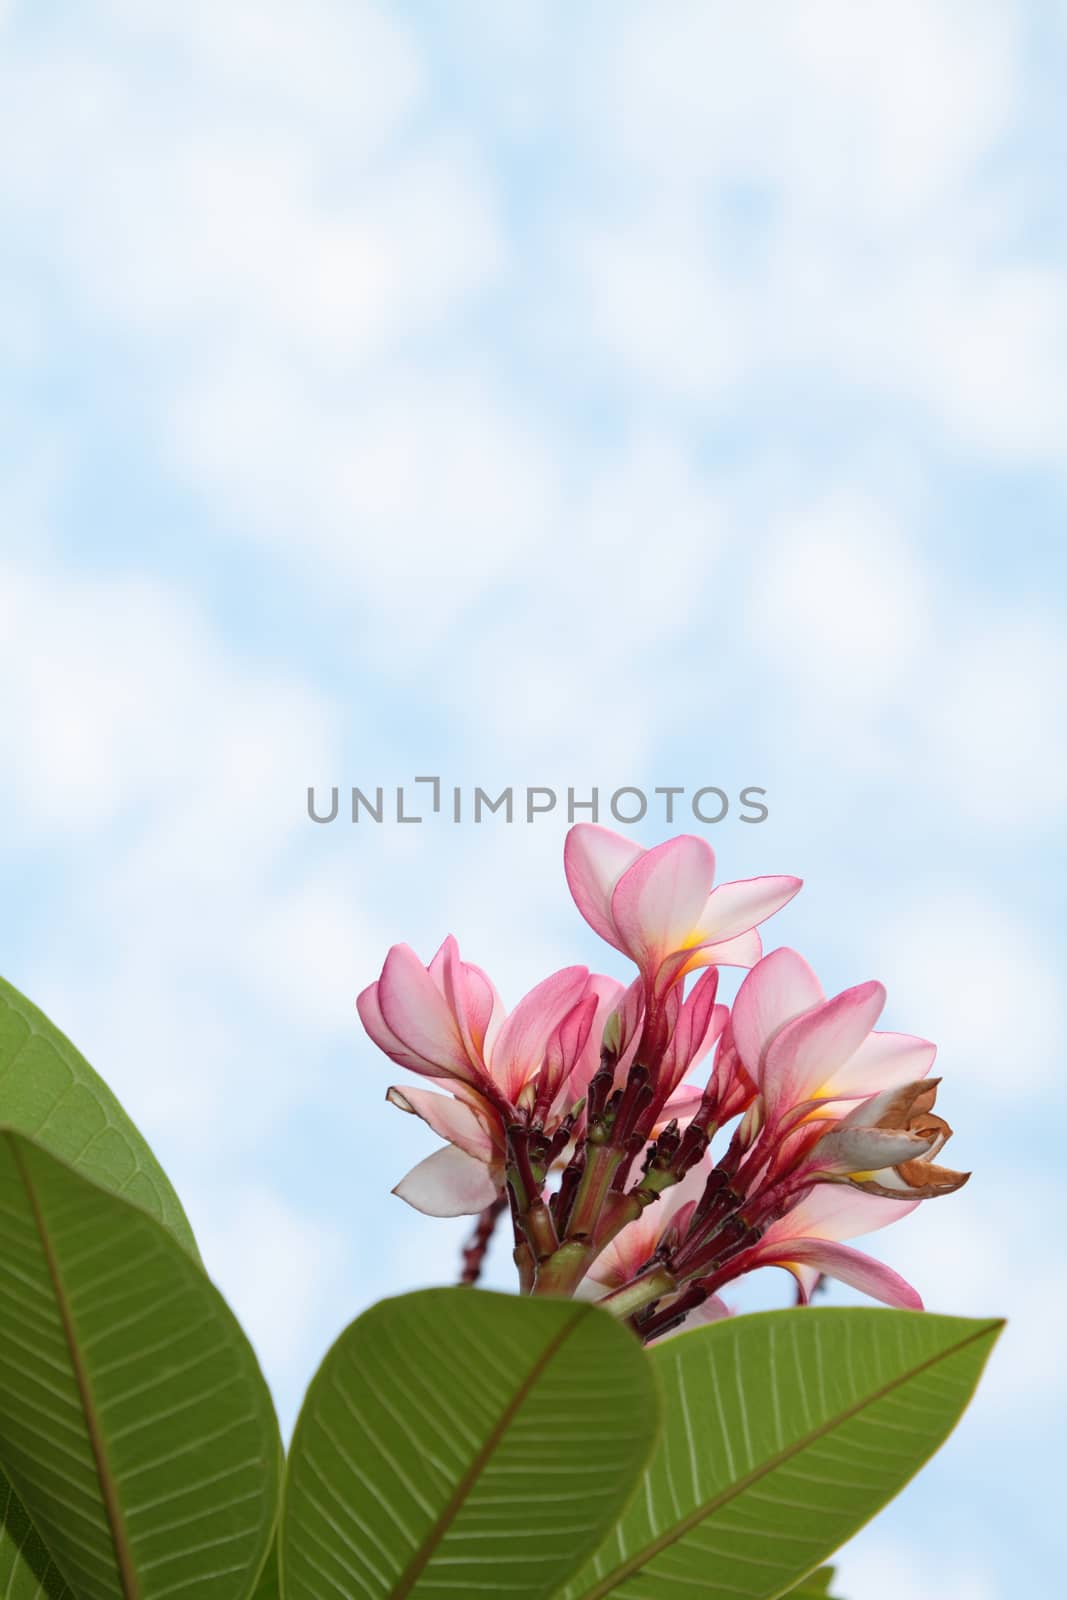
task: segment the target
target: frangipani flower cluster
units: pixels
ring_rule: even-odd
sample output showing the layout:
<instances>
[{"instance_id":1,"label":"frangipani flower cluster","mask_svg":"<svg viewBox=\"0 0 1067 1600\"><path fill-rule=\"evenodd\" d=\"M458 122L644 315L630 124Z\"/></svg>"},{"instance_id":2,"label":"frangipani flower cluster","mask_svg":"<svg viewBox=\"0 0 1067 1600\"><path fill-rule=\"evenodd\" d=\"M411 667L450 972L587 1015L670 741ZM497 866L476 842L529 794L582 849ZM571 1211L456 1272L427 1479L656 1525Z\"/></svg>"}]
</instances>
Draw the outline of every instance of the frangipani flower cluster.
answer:
<instances>
[{"instance_id":1,"label":"frangipani flower cluster","mask_svg":"<svg viewBox=\"0 0 1067 1600\"><path fill-rule=\"evenodd\" d=\"M939 1080L930 1076L936 1046L921 1038L876 1029L886 998L882 984L868 981L828 999L804 958L786 947L763 956L760 929L802 887L799 879L779 875L714 885L715 855L705 840L684 835L647 850L604 828L579 823L566 836L565 876L578 909L595 932L638 969L630 985L578 965L544 978L509 1014L484 970L462 960L454 939L448 937L427 967L403 944L389 951L380 978L357 999L364 1029L392 1061L429 1082L392 1086L389 1101L424 1120L445 1143L403 1178L395 1191L417 1209L437 1215L479 1214L464 1281L474 1281L496 1216L510 1209L521 1288L532 1293L595 1294L649 1341L691 1319L727 1314L719 1291L757 1266L778 1265L793 1273L802 1302L822 1275L836 1277L890 1304L921 1308L917 1292L886 1266L843 1242L887 1225L924 1201L958 1189L967 1176L934 1163L952 1130L933 1110ZM731 1009L718 1000L719 966L748 968Z\"/></svg>"}]
</instances>

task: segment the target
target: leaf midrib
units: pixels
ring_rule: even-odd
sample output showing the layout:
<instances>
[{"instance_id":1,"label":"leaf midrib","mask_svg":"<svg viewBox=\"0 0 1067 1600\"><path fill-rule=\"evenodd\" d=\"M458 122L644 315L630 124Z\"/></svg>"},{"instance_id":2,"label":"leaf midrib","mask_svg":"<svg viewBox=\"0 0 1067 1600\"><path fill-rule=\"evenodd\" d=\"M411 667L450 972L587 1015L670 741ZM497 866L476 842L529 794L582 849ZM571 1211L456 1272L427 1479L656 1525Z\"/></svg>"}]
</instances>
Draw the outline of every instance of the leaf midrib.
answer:
<instances>
[{"instance_id":1,"label":"leaf midrib","mask_svg":"<svg viewBox=\"0 0 1067 1600\"><path fill-rule=\"evenodd\" d=\"M140 1600L141 1590L118 1497L117 1487L108 1459L91 1384L77 1339L69 1297L37 1191L17 1140L6 1136L28 1199L50 1277L78 1391L104 1504L118 1571L123 1587L123 1600Z\"/></svg>"},{"instance_id":2,"label":"leaf midrib","mask_svg":"<svg viewBox=\"0 0 1067 1600\"><path fill-rule=\"evenodd\" d=\"M804 1435L793 1445L777 1453L707 1501L618 1566L594 1587L583 1591L580 1600L601 1600L621 1583L641 1570L652 1560L696 1526L801 1452L927 1370L981 1340L996 1334L1004 1325L1002 1321L993 1321L951 1346L941 1350L864 1397L853 1405Z\"/></svg>"},{"instance_id":3,"label":"leaf midrib","mask_svg":"<svg viewBox=\"0 0 1067 1600\"><path fill-rule=\"evenodd\" d=\"M476 1454L419 1550L415 1554L391 1591L391 1600L404 1600L425 1569L488 1461L502 1440L518 1410L550 1363L587 1314L587 1308L580 1308L549 1342L525 1375Z\"/></svg>"}]
</instances>

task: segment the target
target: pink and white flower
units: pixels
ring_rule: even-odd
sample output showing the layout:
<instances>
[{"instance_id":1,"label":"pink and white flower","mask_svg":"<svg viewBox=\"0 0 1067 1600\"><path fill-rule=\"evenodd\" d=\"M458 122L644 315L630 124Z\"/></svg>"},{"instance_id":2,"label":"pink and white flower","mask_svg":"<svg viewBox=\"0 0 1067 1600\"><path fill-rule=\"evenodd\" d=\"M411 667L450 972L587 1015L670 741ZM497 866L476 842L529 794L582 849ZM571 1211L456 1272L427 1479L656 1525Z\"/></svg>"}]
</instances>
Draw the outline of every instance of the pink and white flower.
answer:
<instances>
[{"instance_id":1,"label":"pink and white flower","mask_svg":"<svg viewBox=\"0 0 1067 1600\"><path fill-rule=\"evenodd\" d=\"M710 845L698 836L682 835L648 850L606 828L584 823L573 826L567 835L564 860L568 884L578 909L594 931L637 963L650 993L659 995L692 970L715 964L750 966L759 959L761 947L757 926L784 906L802 886L799 878L772 875L713 886L716 857Z\"/></svg>"},{"instance_id":2,"label":"pink and white flower","mask_svg":"<svg viewBox=\"0 0 1067 1600\"><path fill-rule=\"evenodd\" d=\"M885 1003L885 988L878 982L863 983L827 1000L813 971L796 951L783 947L760 960L743 981L732 1010L732 1032L741 1060L760 1090L765 1120L773 1126L802 1108L828 1114L836 1102L853 1102L921 1080L929 1073L937 1048L927 1040L906 1034L873 1031Z\"/></svg>"},{"instance_id":3,"label":"pink and white flower","mask_svg":"<svg viewBox=\"0 0 1067 1600\"><path fill-rule=\"evenodd\" d=\"M427 968L406 945L389 951L380 978L357 997L358 1012L369 1036L393 1061L432 1080L444 1092L396 1085L386 1093L391 1104L424 1120L448 1144L415 1166L393 1191L419 1210L435 1215L460 1215L482 1211L503 1188L506 1153L505 1122L519 1120L519 1106L539 1112L541 1124L549 1130L582 1094L600 1059L600 1040L608 1014L620 1003L622 984L578 966L563 969L536 985L508 1015L482 969L461 961L454 938L447 938Z\"/></svg>"}]
</instances>

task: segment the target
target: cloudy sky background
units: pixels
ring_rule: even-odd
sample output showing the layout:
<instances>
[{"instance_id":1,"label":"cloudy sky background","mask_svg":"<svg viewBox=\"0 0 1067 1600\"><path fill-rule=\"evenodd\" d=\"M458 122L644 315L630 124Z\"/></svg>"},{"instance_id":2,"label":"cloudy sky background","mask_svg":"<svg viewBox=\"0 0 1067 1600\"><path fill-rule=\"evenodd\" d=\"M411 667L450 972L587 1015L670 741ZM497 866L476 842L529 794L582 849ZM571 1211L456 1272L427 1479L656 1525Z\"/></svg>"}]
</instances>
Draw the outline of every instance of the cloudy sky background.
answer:
<instances>
[{"instance_id":1,"label":"cloudy sky background","mask_svg":"<svg viewBox=\"0 0 1067 1600\"><path fill-rule=\"evenodd\" d=\"M625 975L569 906L560 868L563 822L314 827L304 815L306 785L393 785L435 772L449 785L765 786L770 820L709 829L725 876L798 872L808 884L768 937L802 947L831 990L876 975L891 987L887 1024L938 1039L956 1163L977 1169L965 1192L919 1212L875 1245L939 1309L1013 1318L968 1421L930 1469L842 1558L849 1600L990 1600L1054 1592L1063 1404L1062 935L1064 460L1067 443L1067 8L1002 0L714 4L355 3L351 0L100 0L82 7L0 0L0 683L2 968L71 1034L147 1131L185 1198L210 1267L250 1328L288 1423L319 1353L354 1312L382 1294L451 1278L462 1225L429 1223L386 1195L431 1137L382 1102L394 1072L359 1036L352 1001L398 938L429 954L450 930L512 1000L549 969L580 958Z\"/></svg>"}]
</instances>

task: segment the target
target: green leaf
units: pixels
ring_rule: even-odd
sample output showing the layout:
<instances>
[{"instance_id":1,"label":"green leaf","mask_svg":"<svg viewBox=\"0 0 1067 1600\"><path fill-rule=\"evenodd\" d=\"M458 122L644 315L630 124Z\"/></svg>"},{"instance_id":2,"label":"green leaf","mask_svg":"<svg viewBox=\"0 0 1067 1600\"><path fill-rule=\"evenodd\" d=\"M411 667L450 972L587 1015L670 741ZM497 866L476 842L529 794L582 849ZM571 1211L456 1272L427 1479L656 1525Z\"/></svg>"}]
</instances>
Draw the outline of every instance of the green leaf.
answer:
<instances>
[{"instance_id":1,"label":"green leaf","mask_svg":"<svg viewBox=\"0 0 1067 1600\"><path fill-rule=\"evenodd\" d=\"M28 999L0 978L0 1125L15 1128L92 1180L140 1206L166 1226L190 1254L198 1258L192 1231L176 1194L150 1148L109 1089L70 1042Z\"/></svg>"},{"instance_id":2,"label":"green leaf","mask_svg":"<svg viewBox=\"0 0 1067 1600\"><path fill-rule=\"evenodd\" d=\"M818 1569L806 1578L796 1587L789 1590L782 1600L833 1600L830 1591L836 1570L829 1565Z\"/></svg>"},{"instance_id":3,"label":"green leaf","mask_svg":"<svg viewBox=\"0 0 1067 1600\"><path fill-rule=\"evenodd\" d=\"M16 1131L0 1130L0 1459L11 1484L78 1600L168 1600L207 1593L214 1600L247 1600L267 1555L274 1528L280 1473L280 1440L268 1391L247 1341L222 1297L167 1229L143 1211L90 1182Z\"/></svg>"},{"instance_id":4,"label":"green leaf","mask_svg":"<svg viewBox=\"0 0 1067 1600\"><path fill-rule=\"evenodd\" d=\"M252 1595L252 1600L280 1600L281 1591L280 1586L277 1539L275 1538L272 1542L268 1557Z\"/></svg>"},{"instance_id":5,"label":"green leaf","mask_svg":"<svg viewBox=\"0 0 1067 1600\"><path fill-rule=\"evenodd\" d=\"M175 1193L153 1153L108 1088L71 1043L24 995L0 978L0 1124L17 1128L91 1179L137 1203L168 1227L188 1253L199 1259L191 1228ZM0 1530L0 1594L18 1600L22 1593L52 1597L55 1578L49 1574L47 1556L41 1566L41 1541L30 1533L29 1519L7 1481L0 1473L0 1506L6 1507Z\"/></svg>"},{"instance_id":6,"label":"green leaf","mask_svg":"<svg viewBox=\"0 0 1067 1600\"><path fill-rule=\"evenodd\" d=\"M7 1600L76 1600L33 1527L23 1507L6 1480L0 1474L0 1594Z\"/></svg>"},{"instance_id":7,"label":"green leaf","mask_svg":"<svg viewBox=\"0 0 1067 1600\"><path fill-rule=\"evenodd\" d=\"M782 1311L737 1317L663 1342L650 1353L664 1389L665 1429L642 1486L616 1529L565 1592L564 1600L691 1600L696 1591L714 1600L768 1600L784 1594L896 1494L947 1436L967 1403L1002 1323L874 1308L831 1308Z\"/></svg>"},{"instance_id":8,"label":"green leaf","mask_svg":"<svg viewBox=\"0 0 1067 1600\"><path fill-rule=\"evenodd\" d=\"M534 1597L551 1595L614 1523L648 1457L659 1425L652 1364L628 1331L589 1303L509 1297L458 1287L424 1291L379 1303L353 1323L334 1345L309 1388L291 1445L281 1531L281 1567L285 1600L375 1600L379 1597Z\"/></svg>"}]
</instances>

